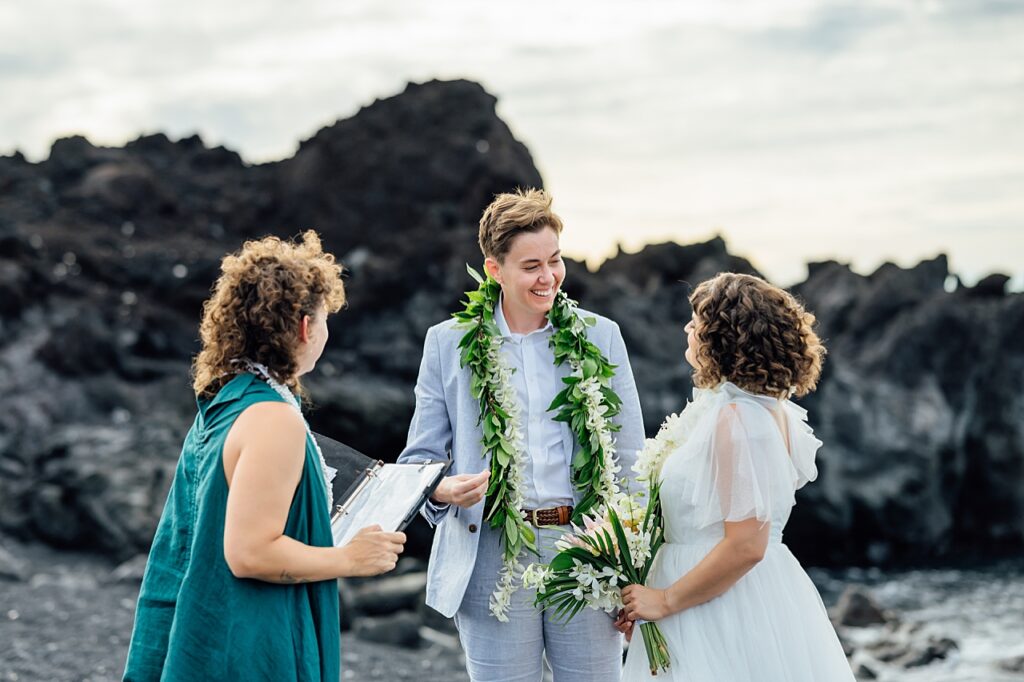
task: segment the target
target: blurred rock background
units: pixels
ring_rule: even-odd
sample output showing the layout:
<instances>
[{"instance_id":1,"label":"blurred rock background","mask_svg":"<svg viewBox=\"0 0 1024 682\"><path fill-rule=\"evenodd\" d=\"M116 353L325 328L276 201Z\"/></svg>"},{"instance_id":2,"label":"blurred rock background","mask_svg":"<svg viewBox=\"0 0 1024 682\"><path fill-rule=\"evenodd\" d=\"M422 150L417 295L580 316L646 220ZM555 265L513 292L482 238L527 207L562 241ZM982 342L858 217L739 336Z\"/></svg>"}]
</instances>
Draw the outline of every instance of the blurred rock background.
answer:
<instances>
[{"instance_id":1,"label":"blurred rock background","mask_svg":"<svg viewBox=\"0 0 1024 682\"><path fill-rule=\"evenodd\" d=\"M393 460L403 446L425 330L448 316L470 284L464 264L479 264L476 221L494 193L544 184L528 152L495 112L495 98L471 81L418 83L316 133L289 160L247 166L233 150L206 147L198 136L174 141L157 133L116 148L96 147L80 136L58 140L44 162L30 163L18 154L0 160L0 540L29 552L84 550L117 563L146 553L194 407L187 368L196 350L199 313L224 254L265 233L288 237L313 227L346 267L350 307L330 320L331 342L308 385L313 398L312 427L380 459ZM802 401L821 440L818 482L801 491L786 542L805 564L827 567L878 566L888 569L1022 556L1024 535L1024 295L1006 293L1007 277L998 273L965 288L940 257L907 270L887 264L865 277L836 262L809 264L809 278L791 288L817 315L830 353L819 391ZM683 352L690 286L723 270L757 273L753 265L718 239L699 244L658 244L608 260L595 273L570 260L565 288L582 306L617 320L627 342L650 436L667 413L681 409L691 389ZM416 647L432 617L419 603L430 530L420 521L411 530L410 557L399 577L342 586L342 596L365 621L348 623L361 637ZM32 584L9 550L8 581ZM446 623L433 623L442 643L452 632ZM140 561L122 569L128 580Z\"/></svg>"}]
</instances>

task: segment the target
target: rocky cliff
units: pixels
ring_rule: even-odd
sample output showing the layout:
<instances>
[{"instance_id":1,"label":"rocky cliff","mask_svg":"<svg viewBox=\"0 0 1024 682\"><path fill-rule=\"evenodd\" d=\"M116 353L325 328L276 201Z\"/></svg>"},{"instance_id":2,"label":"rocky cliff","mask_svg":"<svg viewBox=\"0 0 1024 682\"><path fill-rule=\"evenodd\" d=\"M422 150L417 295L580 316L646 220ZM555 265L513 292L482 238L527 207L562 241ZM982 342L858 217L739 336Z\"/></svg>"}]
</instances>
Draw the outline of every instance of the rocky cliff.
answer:
<instances>
[{"instance_id":1,"label":"rocky cliff","mask_svg":"<svg viewBox=\"0 0 1024 682\"><path fill-rule=\"evenodd\" d=\"M251 167L230 150L206 147L198 137L172 141L161 135L144 136L120 148L97 148L81 137L58 140L46 162L30 163L18 155L0 159L0 528L10 534L127 557L147 548L194 405L188 379L189 357L196 351L198 316L222 256L248 238L270 233L288 237L313 226L347 268L350 306L331 320L332 342L309 385L315 404L313 427L383 459L393 458L402 446L426 327L447 317L469 284L463 264L479 262L475 223L494 193L542 183L528 151L495 114L495 99L473 82L455 81L415 85L315 134L290 159ZM810 563L887 562L1020 552L1024 543L1024 296L1004 294L1006 280L996 274L972 289L955 285L943 257L907 270L888 265L864 277L837 263L814 264L796 291L818 315L831 352L819 393L803 401L822 440L819 481L802 491L787 536L797 554ZM666 413L680 408L691 388L682 358L689 286L722 270L756 272L717 239L696 245L662 244L612 258L594 273L570 261L566 289L586 307L618 320L628 343L650 434ZM413 550L425 551L427 529L418 527Z\"/></svg>"}]
</instances>

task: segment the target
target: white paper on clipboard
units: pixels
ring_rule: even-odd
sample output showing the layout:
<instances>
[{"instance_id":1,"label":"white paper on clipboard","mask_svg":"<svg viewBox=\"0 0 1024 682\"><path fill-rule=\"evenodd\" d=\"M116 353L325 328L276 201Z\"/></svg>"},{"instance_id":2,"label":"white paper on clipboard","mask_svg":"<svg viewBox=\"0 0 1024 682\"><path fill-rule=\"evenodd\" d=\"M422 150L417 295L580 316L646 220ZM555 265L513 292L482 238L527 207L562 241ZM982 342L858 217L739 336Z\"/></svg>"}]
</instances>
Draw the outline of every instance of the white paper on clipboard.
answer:
<instances>
[{"instance_id":1,"label":"white paper on clipboard","mask_svg":"<svg viewBox=\"0 0 1024 682\"><path fill-rule=\"evenodd\" d=\"M383 531L392 532L404 529L432 493L449 467L449 461L419 464L379 464L368 471L356 489L347 499L337 506L332 517L332 532L335 546L344 546L362 529L368 526L379 525Z\"/></svg>"}]
</instances>

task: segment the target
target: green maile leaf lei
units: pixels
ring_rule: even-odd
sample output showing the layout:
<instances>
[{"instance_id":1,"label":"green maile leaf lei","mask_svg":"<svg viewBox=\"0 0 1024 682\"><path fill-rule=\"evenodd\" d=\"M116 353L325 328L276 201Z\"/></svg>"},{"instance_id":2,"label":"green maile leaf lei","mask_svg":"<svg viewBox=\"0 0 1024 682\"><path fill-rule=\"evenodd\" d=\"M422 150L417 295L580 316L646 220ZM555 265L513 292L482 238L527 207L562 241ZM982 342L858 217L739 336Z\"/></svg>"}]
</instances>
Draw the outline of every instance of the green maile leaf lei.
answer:
<instances>
[{"instance_id":1,"label":"green maile leaf lei","mask_svg":"<svg viewBox=\"0 0 1024 682\"><path fill-rule=\"evenodd\" d=\"M538 555L535 532L521 511L523 503L522 472L528 458L523 443L519 405L511 379L513 371L501 354L502 337L493 316L502 288L491 276L485 278L467 264L467 270L479 286L475 291L468 291L464 309L452 315L466 331L459 344L461 367L471 369L471 393L479 402L483 457L490 457L490 481L485 500L484 517L492 529L502 532L504 563L490 601L491 613L504 622L512 593L517 589L516 578L525 570L519 559L525 550ZM548 315L555 330L550 340L555 366L570 365L570 375L564 378L565 388L555 397L548 409L555 412L554 420L567 423L580 447L571 464L571 482L582 496L574 511L572 523L581 523L583 515L612 501L619 491L616 475L621 469L616 463L614 434L621 427L611 421L621 410L621 400L610 387L615 367L586 336L586 328L595 324L594 318L582 318L574 301L560 290Z\"/></svg>"}]
</instances>

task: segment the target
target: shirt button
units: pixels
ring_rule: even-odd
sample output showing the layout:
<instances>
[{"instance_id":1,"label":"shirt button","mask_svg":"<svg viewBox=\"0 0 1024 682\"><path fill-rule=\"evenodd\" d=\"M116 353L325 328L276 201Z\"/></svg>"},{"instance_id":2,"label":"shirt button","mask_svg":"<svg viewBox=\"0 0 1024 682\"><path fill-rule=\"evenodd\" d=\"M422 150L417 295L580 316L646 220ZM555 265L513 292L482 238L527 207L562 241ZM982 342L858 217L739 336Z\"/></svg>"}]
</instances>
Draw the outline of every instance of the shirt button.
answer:
<instances>
[{"instance_id":1,"label":"shirt button","mask_svg":"<svg viewBox=\"0 0 1024 682\"><path fill-rule=\"evenodd\" d=\"M469 524L468 529L471 533L476 533L478 528L476 524Z\"/></svg>"}]
</instances>

